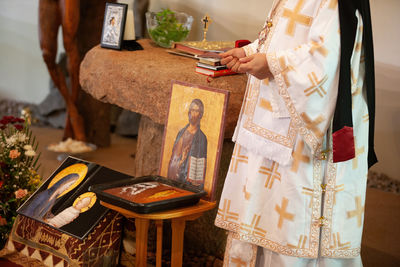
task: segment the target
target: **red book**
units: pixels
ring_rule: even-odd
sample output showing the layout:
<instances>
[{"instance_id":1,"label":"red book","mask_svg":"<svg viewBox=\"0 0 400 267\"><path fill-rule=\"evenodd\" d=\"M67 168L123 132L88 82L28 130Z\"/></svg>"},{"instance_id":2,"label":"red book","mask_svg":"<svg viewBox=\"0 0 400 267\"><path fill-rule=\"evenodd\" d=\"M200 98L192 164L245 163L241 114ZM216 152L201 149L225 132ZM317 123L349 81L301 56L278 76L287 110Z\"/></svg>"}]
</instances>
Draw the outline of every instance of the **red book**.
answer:
<instances>
[{"instance_id":1,"label":"red book","mask_svg":"<svg viewBox=\"0 0 400 267\"><path fill-rule=\"evenodd\" d=\"M196 73L197 73L213 77L215 77L229 75L238 74L230 69L216 70L207 69L199 67L196 67Z\"/></svg>"}]
</instances>

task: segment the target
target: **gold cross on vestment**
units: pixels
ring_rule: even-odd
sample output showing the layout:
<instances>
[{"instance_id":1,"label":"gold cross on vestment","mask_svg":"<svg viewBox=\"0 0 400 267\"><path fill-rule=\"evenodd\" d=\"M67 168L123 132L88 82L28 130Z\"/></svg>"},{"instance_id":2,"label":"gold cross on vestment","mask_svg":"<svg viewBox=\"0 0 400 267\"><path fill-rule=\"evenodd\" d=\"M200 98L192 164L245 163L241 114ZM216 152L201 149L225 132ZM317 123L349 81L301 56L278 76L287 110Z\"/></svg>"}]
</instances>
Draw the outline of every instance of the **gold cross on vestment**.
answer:
<instances>
[{"instance_id":1,"label":"gold cross on vestment","mask_svg":"<svg viewBox=\"0 0 400 267\"><path fill-rule=\"evenodd\" d=\"M362 117L363 118L363 122L368 122L369 120L369 114L367 114Z\"/></svg>"},{"instance_id":2,"label":"gold cross on vestment","mask_svg":"<svg viewBox=\"0 0 400 267\"><path fill-rule=\"evenodd\" d=\"M241 155L241 147L240 145L236 145L234 146L234 150L233 152L229 171L232 172L236 173L237 172L237 168L239 163L243 163L247 164L248 162L248 157L244 155Z\"/></svg>"},{"instance_id":3,"label":"gold cross on vestment","mask_svg":"<svg viewBox=\"0 0 400 267\"><path fill-rule=\"evenodd\" d=\"M260 107L271 112L273 112L273 108L272 107L271 102L264 98L261 98L259 103L259 107Z\"/></svg>"},{"instance_id":4,"label":"gold cross on vestment","mask_svg":"<svg viewBox=\"0 0 400 267\"><path fill-rule=\"evenodd\" d=\"M281 207L279 207L276 203L275 210L279 215L278 225L277 225L279 229L282 228L283 223L284 219L291 221L294 221L295 214L287 212L286 211L288 204L289 200L287 198L283 197Z\"/></svg>"},{"instance_id":5,"label":"gold cross on vestment","mask_svg":"<svg viewBox=\"0 0 400 267\"><path fill-rule=\"evenodd\" d=\"M247 266L247 262L243 261L241 258L237 258L235 257L236 258L231 258L231 263L235 263L236 265L236 267L245 267Z\"/></svg>"},{"instance_id":6,"label":"gold cross on vestment","mask_svg":"<svg viewBox=\"0 0 400 267\"><path fill-rule=\"evenodd\" d=\"M218 208L218 210L217 214L222 217L223 220L228 221L237 221L239 217L239 214L234 212L230 211L231 200L225 199L224 200L223 208L222 209Z\"/></svg>"},{"instance_id":7,"label":"gold cross on vestment","mask_svg":"<svg viewBox=\"0 0 400 267\"><path fill-rule=\"evenodd\" d=\"M299 23L305 26L311 26L312 21L312 17L300 14L300 12L304 4L304 0L299 0L294 10L290 10L286 8L284 9L283 16L288 18L289 19L287 28L286 29L286 34L292 36L294 36L295 29L296 27L296 23Z\"/></svg>"},{"instance_id":8,"label":"gold cross on vestment","mask_svg":"<svg viewBox=\"0 0 400 267\"><path fill-rule=\"evenodd\" d=\"M353 169L357 169L358 167L358 156L365 152L365 148L364 146L357 148L356 144L356 140L354 140L355 150L355 156L352 161L352 167Z\"/></svg>"},{"instance_id":9,"label":"gold cross on vestment","mask_svg":"<svg viewBox=\"0 0 400 267\"><path fill-rule=\"evenodd\" d=\"M272 162L272 164L270 168L264 167L265 166L260 167L259 172L259 173L267 175L267 179L265 185L265 187L271 189L273 185L275 179L281 181L281 174L278 172L279 164L275 162Z\"/></svg>"},{"instance_id":10,"label":"gold cross on vestment","mask_svg":"<svg viewBox=\"0 0 400 267\"><path fill-rule=\"evenodd\" d=\"M312 206L312 198L314 190L310 188L304 187L303 186L302 194L307 195L311 197L310 200L309 208L313 207Z\"/></svg>"},{"instance_id":11,"label":"gold cross on vestment","mask_svg":"<svg viewBox=\"0 0 400 267\"><path fill-rule=\"evenodd\" d=\"M288 245L287 246L291 248L304 249L307 241L307 236L305 235L300 235L299 242L298 240L298 245L296 246L288 243Z\"/></svg>"},{"instance_id":12,"label":"gold cross on vestment","mask_svg":"<svg viewBox=\"0 0 400 267\"><path fill-rule=\"evenodd\" d=\"M328 55L329 51L323 45L323 37L320 37L321 42L311 41L311 44L310 53L313 55L315 51L319 52L322 56L326 57Z\"/></svg>"},{"instance_id":13,"label":"gold cross on vestment","mask_svg":"<svg viewBox=\"0 0 400 267\"><path fill-rule=\"evenodd\" d=\"M356 209L351 211L347 211L347 219L351 219L353 217L357 217L357 226L360 227L361 227L362 223L362 215L364 212L364 206L361 205L361 196L356 196L355 199Z\"/></svg>"},{"instance_id":14,"label":"gold cross on vestment","mask_svg":"<svg viewBox=\"0 0 400 267\"><path fill-rule=\"evenodd\" d=\"M296 148L292 153L293 161L291 169L291 171L296 172L298 171L299 166L300 162L302 162L309 163L310 159L309 156L305 155L302 154L302 153L304 146L304 141L300 141Z\"/></svg>"},{"instance_id":15,"label":"gold cross on vestment","mask_svg":"<svg viewBox=\"0 0 400 267\"><path fill-rule=\"evenodd\" d=\"M324 88L323 87L324 83L328 80L328 76L326 75L319 81L314 72L308 74L308 77L312 84L312 86L304 90L304 93L308 96L312 95L313 93L317 92L318 94L321 98L325 95L327 94Z\"/></svg>"},{"instance_id":16,"label":"gold cross on vestment","mask_svg":"<svg viewBox=\"0 0 400 267\"><path fill-rule=\"evenodd\" d=\"M333 201L333 205L336 205L336 194L339 192L344 190L344 184L339 185L335 186L334 195Z\"/></svg>"},{"instance_id":17,"label":"gold cross on vestment","mask_svg":"<svg viewBox=\"0 0 400 267\"><path fill-rule=\"evenodd\" d=\"M327 8L331 9L335 9L338 3L338 0L331 0L329 4L329 7Z\"/></svg>"},{"instance_id":18,"label":"gold cross on vestment","mask_svg":"<svg viewBox=\"0 0 400 267\"><path fill-rule=\"evenodd\" d=\"M257 226L259 224L261 217L262 216L254 214L251 224L249 224L241 223L240 230L249 234L256 235L256 236L265 237L267 231Z\"/></svg>"},{"instance_id":19,"label":"gold cross on vestment","mask_svg":"<svg viewBox=\"0 0 400 267\"><path fill-rule=\"evenodd\" d=\"M331 241L330 249L339 249L343 250L345 249L349 249L351 245L350 242L342 243L341 244L340 236L339 232L336 233L332 233L331 238L332 243Z\"/></svg>"},{"instance_id":20,"label":"gold cross on vestment","mask_svg":"<svg viewBox=\"0 0 400 267\"><path fill-rule=\"evenodd\" d=\"M244 194L245 199L248 200L251 198L251 193L247 191L247 184L248 178L246 178L246 183L243 187L243 190L242 190Z\"/></svg>"},{"instance_id":21,"label":"gold cross on vestment","mask_svg":"<svg viewBox=\"0 0 400 267\"><path fill-rule=\"evenodd\" d=\"M290 87L291 84L290 83L287 76L288 72L293 70L295 69L291 66L289 66L287 65L284 57L280 57L279 60L280 67L282 71L281 72L282 75L284 79L286 86L286 87Z\"/></svg>"},{"instance_id":22,"label":"gold cross on vestment","mask_svg":"<svg viewBox=\"0 0 400 267\"><path fill-rule=\"evenodd\" d=\"M314 133L317 138L322 138L324 134L323 133L318 127L318 125L324 121L324 119L323 115L319 115L315 120L311 120L311 119L307 114L303 112L301 115L302 120L306 123L307 128L308 128Z\"/></svg>"}]
</instances>

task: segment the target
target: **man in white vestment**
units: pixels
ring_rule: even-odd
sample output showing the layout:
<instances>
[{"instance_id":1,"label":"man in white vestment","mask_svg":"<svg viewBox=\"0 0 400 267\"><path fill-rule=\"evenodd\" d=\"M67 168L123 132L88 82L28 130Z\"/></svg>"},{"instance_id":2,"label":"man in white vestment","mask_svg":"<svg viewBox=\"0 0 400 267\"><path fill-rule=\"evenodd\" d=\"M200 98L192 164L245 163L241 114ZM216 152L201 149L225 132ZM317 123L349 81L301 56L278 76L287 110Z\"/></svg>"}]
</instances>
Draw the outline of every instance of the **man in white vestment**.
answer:
<instances>
[{"instance_id":1,"label":"man in white vestment","mask_svg":"<svg viewBox=\"0 0 400 267\"><path fill-rule=\"evenodd\" d=\"M233 139L235 146L220 202L215 224L229 231L224 261L225 266L362 266L360 255L366 185L368 169L376 160L373 148L374 91L372 41L368 0L287 0L275 0L264 27L256 41L242 48L236 48L222 54L222 63L237 72L249 74L248 84Z\"/></svg>"}]
</instances>

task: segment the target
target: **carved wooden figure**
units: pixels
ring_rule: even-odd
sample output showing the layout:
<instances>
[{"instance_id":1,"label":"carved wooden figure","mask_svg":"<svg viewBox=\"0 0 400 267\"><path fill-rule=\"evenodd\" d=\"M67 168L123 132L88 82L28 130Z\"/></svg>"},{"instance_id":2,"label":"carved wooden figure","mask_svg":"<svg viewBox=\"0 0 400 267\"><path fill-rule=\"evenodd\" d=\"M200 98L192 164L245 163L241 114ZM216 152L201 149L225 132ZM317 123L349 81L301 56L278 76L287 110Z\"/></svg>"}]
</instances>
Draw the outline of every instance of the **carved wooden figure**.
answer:
<instances>
[{"instance_id":1,"label":"carved wooden figure","mask_svg":"<svg viewBox=\"0 0 400 267\"><path fill-rule=\"evenodd\" d=\"M65 100L67 108L67 116L65 129L63 139L70 137L77 140L86 141L84 125L84 121L79 112L76 105L79 91L79 73L80 57L78 49L77 36L80 14L80 0L39 0L39 32L40 46L42 51L42 55L52 79L54 83L59 90ZM71 88L69 89L66 82L66 78L61 69L56 63L57 49L57 38L58 30L61 25L62 30L64 47L68 58L68 70L71 80Z\"/></svg>"}]
</instances>

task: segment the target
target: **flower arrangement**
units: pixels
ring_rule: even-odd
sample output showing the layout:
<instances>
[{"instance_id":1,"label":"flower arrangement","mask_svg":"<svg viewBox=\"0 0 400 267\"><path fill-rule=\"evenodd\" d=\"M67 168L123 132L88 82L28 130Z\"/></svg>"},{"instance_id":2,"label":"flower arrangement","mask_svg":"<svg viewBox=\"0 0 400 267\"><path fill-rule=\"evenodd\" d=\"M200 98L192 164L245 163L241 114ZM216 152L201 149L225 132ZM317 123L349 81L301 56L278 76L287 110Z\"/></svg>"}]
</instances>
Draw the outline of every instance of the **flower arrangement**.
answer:
<instances>
[{"instance_id":1,"label":"flower arrangement","mask_svg":"<svg viewBox=\"0 0 400 267\"><path fill-rule=\"evenodd\" d=\"M11 116L4 116L0 121L0 249L4 246L12 227L17 214L16 210L35 190L40 183L40 178L37 172L39 167L38 162L40 154L35 153L39 144L29 128L29 124L24 119Z\"/></svg>"}]
</instances>

